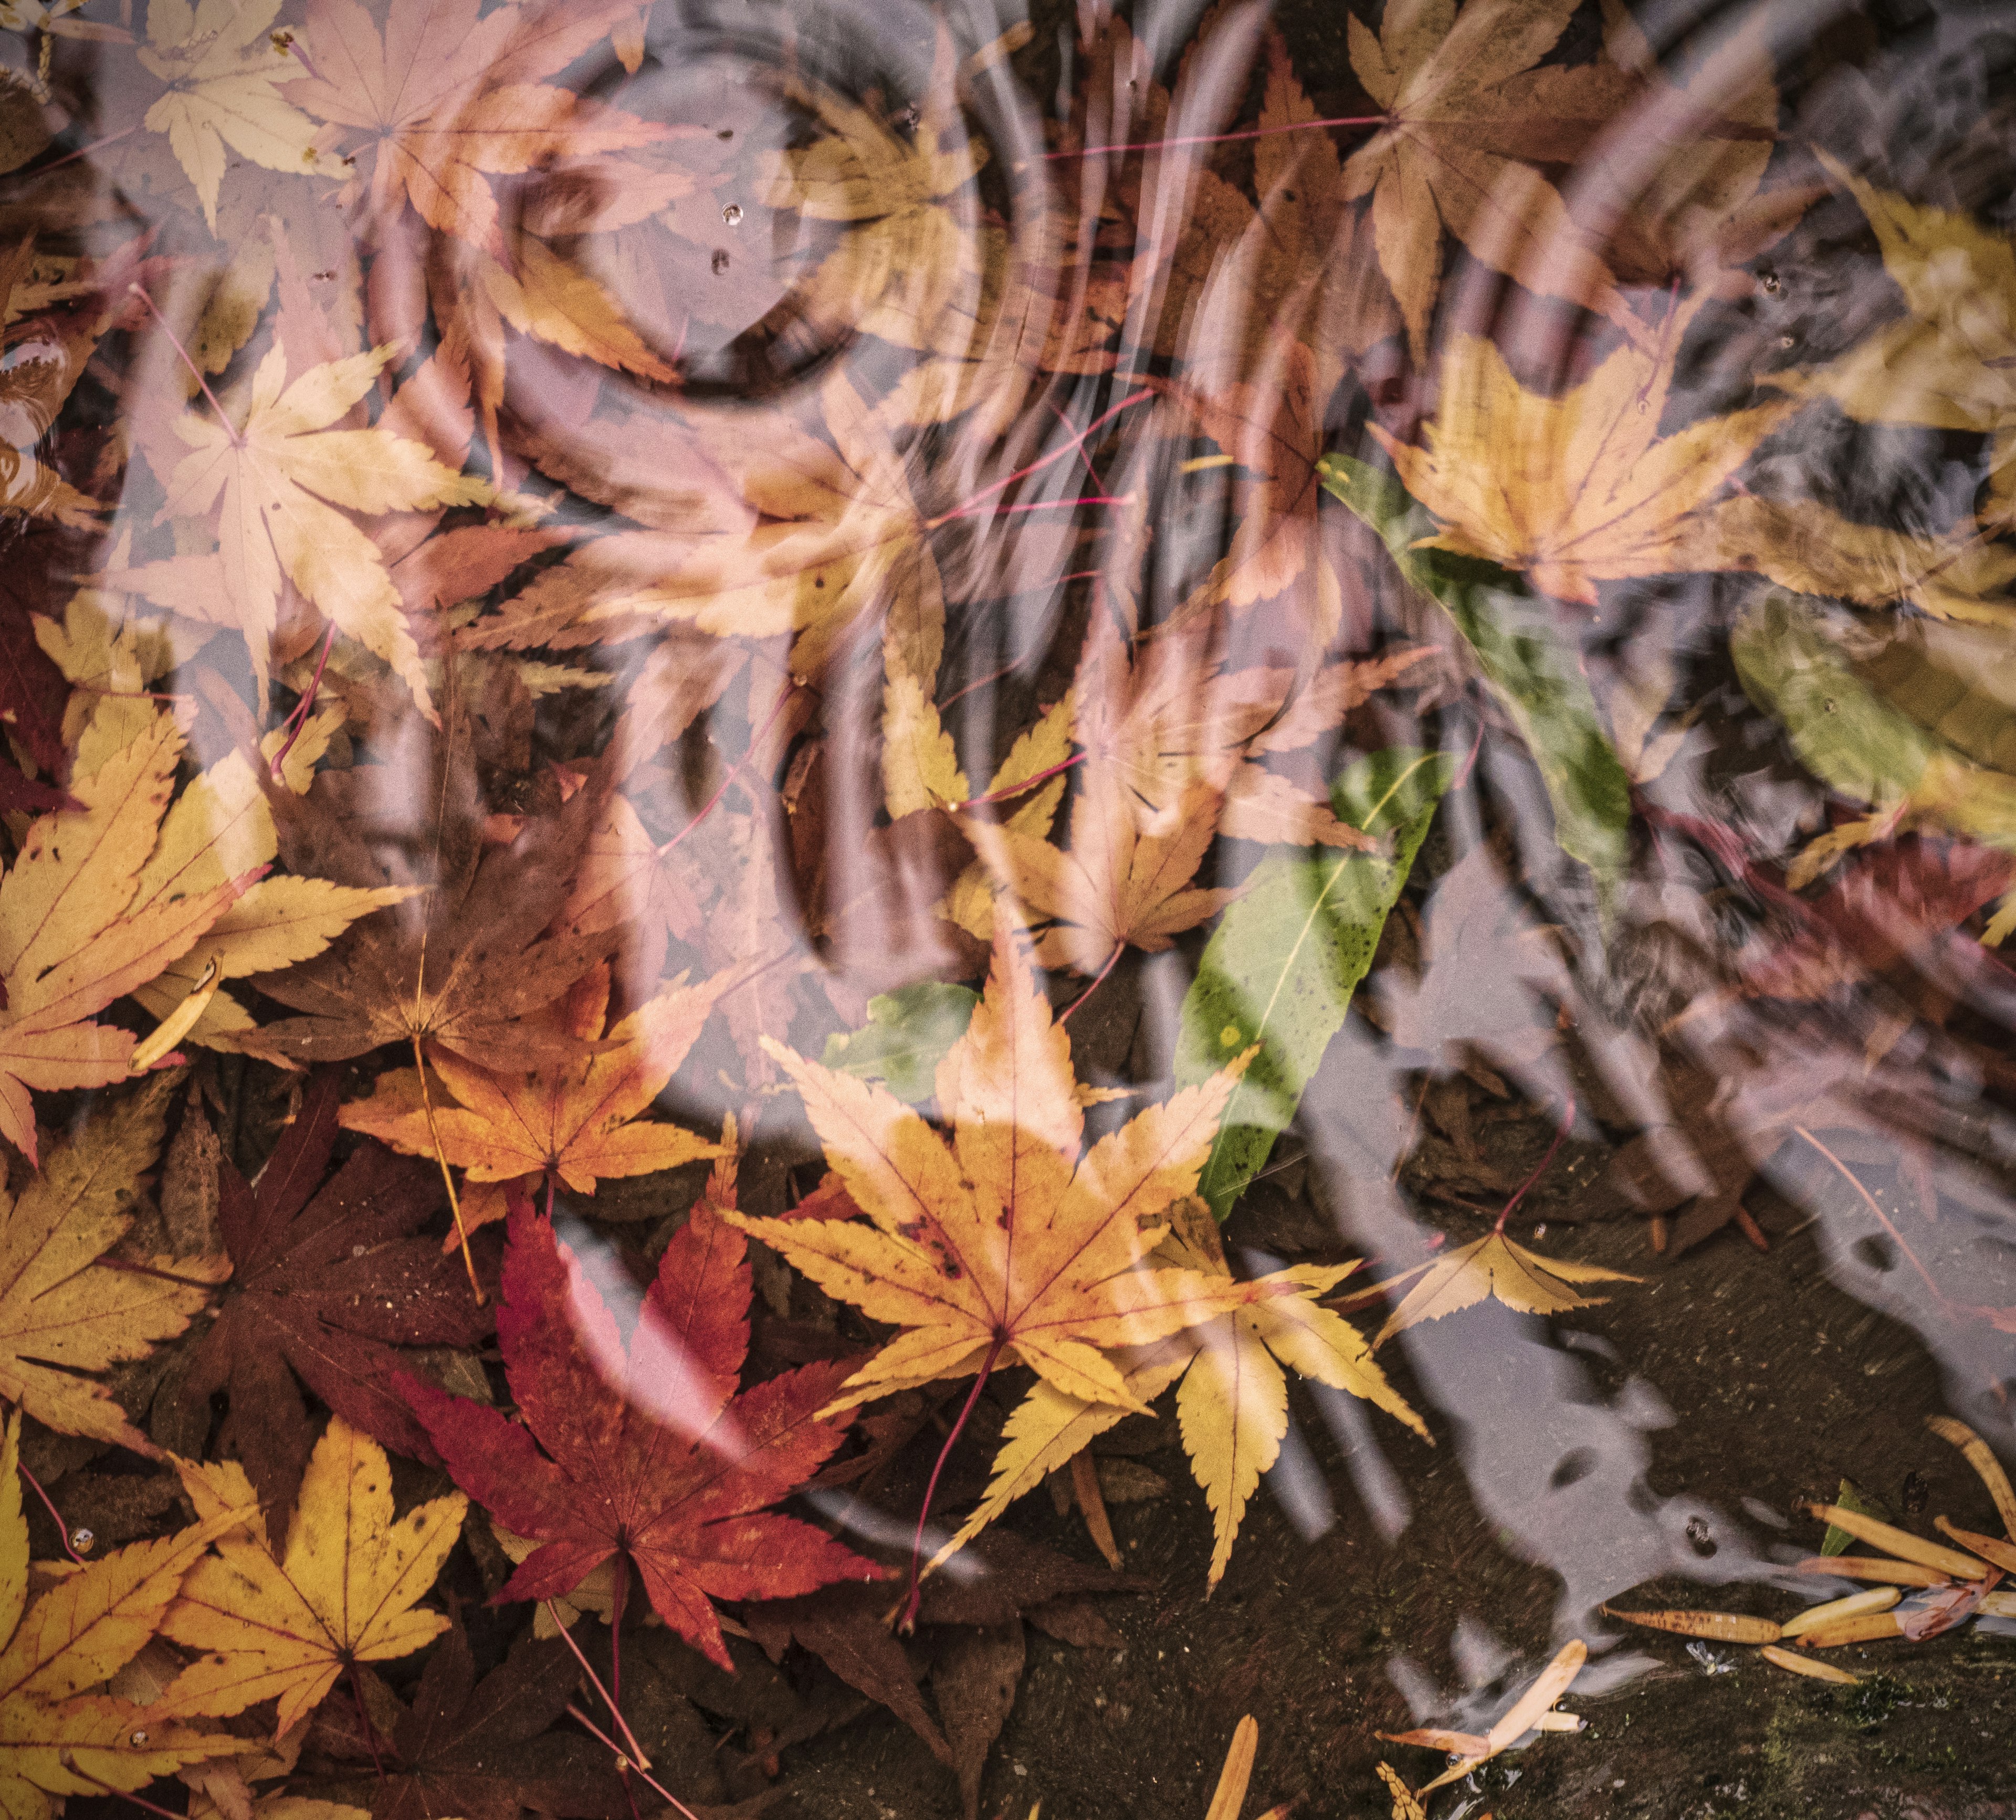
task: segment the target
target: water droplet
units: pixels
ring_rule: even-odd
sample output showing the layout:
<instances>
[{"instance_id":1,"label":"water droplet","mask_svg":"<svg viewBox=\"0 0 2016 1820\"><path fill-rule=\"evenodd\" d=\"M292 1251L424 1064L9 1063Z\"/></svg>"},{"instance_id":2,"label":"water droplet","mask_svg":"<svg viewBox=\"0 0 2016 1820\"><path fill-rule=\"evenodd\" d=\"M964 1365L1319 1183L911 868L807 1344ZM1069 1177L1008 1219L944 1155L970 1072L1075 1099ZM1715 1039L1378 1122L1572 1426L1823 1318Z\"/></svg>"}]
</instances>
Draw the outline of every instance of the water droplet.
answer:
<instances>
[{"instance_id":1,"label":"water droplet","mask_svg":"<svg viewBox=\"0 0 2016 1820\"><path fill-rule=\"evenodd\" d=\"M1647 414L1649 411L1649 401L1641 397L1636 403L1636 409L1639 414L1643 415Z\"/></svg>"},{"instance_id":2,"label":"water droplet","mask_svg":"<svg viewBox=\"0 0 2016 1820\"><path fill-rule=\"evenodd\" d=\"M1796 338L1789 333L1780 337L1780 345L1782 348L1790 350L1796 345Z\"/></svg>"},{"instance_id":3,"label":"water droplet","mask_svg":"<svg viewBox=\"0 0 2016 1820\"><path fill-rule=\"evenodd\" d=\"M365 1254L367 1248L363 1243L353 1244L351 1254L353 1258L361 1258Z\"/></svg>"},{"instance_id":4,"label":"water droplet","mask_svg":"<svg viewBox=\"0 0 2016 1820\"><path fill-rule=\"evenodd\" d=\"M1686 1538L1694 1551L1701 1556L1712 1556L1716 1551L1709 1526L1705 1517L1697 1515L1690 1518L1685 1527Z\"/></svg>"},{"instance_id":5,"label":"water droplet","mask_svg":"<svg viewBox=\"0 0 2016 1820\"><path fill-rule=\"evenodd\" d=\"M144 1746L149 1741L149 1734L146 1729L136 1729L129 1735L129 1743L134 1746Z\"/></svg>"},{"instance_id":6,"label":"water droplet","mask_svg":"<svg viewBox=\"0 0 2016 1820\"><path fill-rule=\"evenodd\" d=\"M69 1539L71 1549L80 1554L88 1552L94 1545L95 1538L94 1531L88 1527L80 1527L71 1533Z\"/></svg>"},{"instance_id":7,"label":"water droplet","mask_svg":"<svg viewBox=\"0 0 2016 1820\"><path fill-rule=\"evenodd\" d=\"M1832 699L1824 699L1822 704L1823 712L1831 714L1838 712L1837 702Z\"/></svg>"},{"instance_id":8,"label":"water droplet","mask_svg":"<svg viewBox=\"0 0 2016 1820\"><path fill-rule=\"evenodd\" d=\"M716 250L712 254L711 265L713 273L718 276L725 275L729 270L730 261L729 254L725 250Z\"/></svg>"},{"instance_id":9,"label":"water droplet","mask_svg":"<svg viewBox=\"0 0 2016 1820\"><path fill-rule=\"evenodd\" d=\"M731 202L725 205L722 211L722 218L725 225L731 228L737 227L743 219L743 212L740 204Z\"/></svg>"},{"instance_id":10,"label":"water droplet","mask_svg":"<svg viewBox=\"0 0 2016 1820\"><path fill-rule=\"evenodd\" d=\"M1547 1228L1544 1222L1535 1224L1532 1232L1532 1238L1536 1241L1544 1239Z\"/></svg>"},{"instance_id":11,"label":"water droplet","mask_svg":"<svg viewBox=\"0 0 2016 1820\"><path fill-rule=\"evenodd\" d=\"M1782 287L1781 281L1774 272L1767 272L1761 275L1759 282L1762 288L1767 295L1775 296L1780 293Z\"/></svg>"}]
</instances>

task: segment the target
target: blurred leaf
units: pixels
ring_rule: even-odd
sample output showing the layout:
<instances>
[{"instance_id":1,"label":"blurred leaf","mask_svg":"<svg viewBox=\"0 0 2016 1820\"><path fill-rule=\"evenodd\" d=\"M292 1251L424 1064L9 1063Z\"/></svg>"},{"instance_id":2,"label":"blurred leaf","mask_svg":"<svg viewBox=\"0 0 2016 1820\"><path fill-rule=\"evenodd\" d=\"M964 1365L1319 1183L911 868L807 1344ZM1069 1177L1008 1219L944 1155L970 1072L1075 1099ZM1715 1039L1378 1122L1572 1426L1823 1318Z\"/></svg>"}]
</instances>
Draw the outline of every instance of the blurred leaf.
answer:
<instances>
[{"instance_id":1,"label":"blurred leaf","mask_svg":"<svg viewBox=\"0 0 2016 1820\"><path fill-rule=\"evenodd\" d=\"M1294 1115L1303 1091L1345 1017L1353 991L1369 967L1385 920L1403 885L1456 762L1448 755L1397 747L1359 761L1334 786L1332 801L1339 819L1373 836L1394 835L1391 854L1336 854L1320 849L1272 856L1255 872L1246 894L1228 909L1207 946L1182 1009L1175 1073L1179 1084L1195 1084L1253 1043L1260 1051L1228 1102L1198 1189L1222 1221Z\"/></svg>"},{"instance_id":2,"label":"blurred leaf","mask_svg":"<svg viewBox=\"0 0 2016 1820\"><path fill-rule=\"evenodd\" d=\"M1840 1480L1835 1504L1844 1509L1887 1521L1891 1513L1882 1503L1863 1495L1852 1480L1845 1477ZM1856 1538L1848 1531L1831 1523L1825 1531L1820 1552L1823 1557L1845 1554Z\"/></svg>"},{"instance_id":3,"label":"blurred leaf","mask_svg":"<svg viewBox=\"0 0 2016 1820\"><path fill-rule=\"evenodd\" d=\"M1625 873L1630 810L1629 779L1604 728L1576 653L1561 636L1556 609L1532 597L1514 575L1482 558L1415 545L1433 532L1432 523L1397 484L1353 457L1333 454L1321 464L1325 486L1384 538L1403 576L1438 602L1466 638L1485 678L1512 715L1543 778L1555 811L1557 840L1564 851L1589 867L1606 903Z\"/></svg>"},{"instance_id":4,"label":"blurred leaf","mask_svg":"<svg viewBox=\"0 0 2016 1820\"><path fill-rule=\"evenodd\" d=\"M869 999L866 1006L870 1022L856 1032L834 1034L828 1040L823 1059L826 1068L862 1079L883 1081L898 1099L916 1106L934 1096L937 1066L947 1051L965 1034L981 995L966 987L924 980Z\"/></svg>"}]
</instances>

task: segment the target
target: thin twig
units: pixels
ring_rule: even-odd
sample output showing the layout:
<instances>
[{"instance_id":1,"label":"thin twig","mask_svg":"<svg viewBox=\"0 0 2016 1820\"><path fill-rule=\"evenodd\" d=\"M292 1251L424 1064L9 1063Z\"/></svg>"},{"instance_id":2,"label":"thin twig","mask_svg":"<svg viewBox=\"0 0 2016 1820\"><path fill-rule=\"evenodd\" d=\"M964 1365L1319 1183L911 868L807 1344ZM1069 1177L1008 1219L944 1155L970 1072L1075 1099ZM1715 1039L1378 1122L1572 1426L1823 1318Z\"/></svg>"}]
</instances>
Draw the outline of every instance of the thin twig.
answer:
<instances>
[{"instance_id":1,"label":"thin twig","mask_svg":"<svg viewBox=\"0 0 2016 1820\"><path fill-rule=\"evenodd\" d=\"M551 1599L542 1601L563 1641L575 1656L587 1677L608 1709L628 1750L629 1755L642 1772L649 1772L651 1761L635 1738L614 1700L573 1638L568 1627L561 1624Z\"/></svg>"},{"instance_id":2,"label":"thin twig","mask_svg":"<svg viewBox=\"0 0 2016 1820\"><path fill-rule=\"evenodd\" d=\"M564 1710L615 1755L621 1762L627 1762L647 1785L689 1820L698 1820L693 1812L650 1775L648 1769L630 1757L574 1703L570 1702Z\"/></svg>"},{"instance_id":3,"label":"thin twig","mask_svg":"<svg viewBox=\"0 0 2016 1820\"><path fill-rule=\"evenodd\" d=\"M1121 412L1157 395L1154 387L1144 387L1107 409L1059 448L1053 450L1003 479L985 487L941 518L927 521L924 528L934 530L952 517L967 515L981 502L1061 459Z\"/></svg>"},{"instance_id":4,"label":"thin twig","mask_svg":"<svg viewBox=\"0 0 2016 1820\"><path fill-rule=\"evenodd\" d=\"M1221 134L1194 135L1122 144L1103 144L1048 153L1035 160L1021 161L1017 168L1023 168L1032 162L1049 162L1112 153L1123 153L1211 144L1237 142L1291 132L1327 128L1386 125L1391 117L1383 114L1376 116L1336 117Z\"/></svg>"},{"instance_id":5,"label":"thin twig","mask_svg":"<svg viewBox=\"0 0 2016 1820\"><path fill-rule=\"evenodd\" d=\"M287 730L287 736L270 763L270 774L276 781L283 779L284 762L304 728L308 714L311 712L337 632L337 625L333 620L328 627L318 660L307 689L283 725Z\"/></svg>"},{"instance_id":6,"label":"thin twig","mask_svg":"<svg viewBox=\"0 0 2016 1820\"><path fill-rule=\"evenodd\" d=\"M1950 1309L1955 1305L1933 1278L1862 1182L1832 1150L1803 1126L1794 1125L1793 1131L1813 1147L1846 1179L1881 1225L1899 1246L1942 1309Z\"/></svg>"},{"instance_id":7,"label":"thin twig","mask_svg":"<svg viewBox=\"0 0 2016 1820\"><path fill-rule=\"evenodd\" d=\"M747 747L725 777L714 794L686 825L656 851L661 858L672 851L704 820L721 800L781 714L794 691L788 687L780 692L778 701L761 728L753 735Z\"/></svg>"}]
</instances>

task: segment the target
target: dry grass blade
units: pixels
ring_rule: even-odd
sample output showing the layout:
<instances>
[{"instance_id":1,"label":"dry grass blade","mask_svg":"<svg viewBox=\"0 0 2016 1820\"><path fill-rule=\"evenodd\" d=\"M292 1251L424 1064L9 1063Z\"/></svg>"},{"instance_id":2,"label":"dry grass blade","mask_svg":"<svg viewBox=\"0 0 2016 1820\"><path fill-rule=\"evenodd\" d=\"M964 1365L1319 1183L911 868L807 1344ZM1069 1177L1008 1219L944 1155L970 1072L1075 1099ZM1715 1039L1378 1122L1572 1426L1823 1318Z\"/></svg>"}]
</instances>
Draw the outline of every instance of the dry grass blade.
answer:
<instances>
[{"instance_id":1,"label":"dry grass blade","mask_svg":"<svg viewBox=\"0 0 2016 1820\"><path fill-rule=\"evenodd\" d=\"M1935 1527L1993 1565L2010 1573L2016 1573L2016 1544L2003 1541L1956 1526L1942 1515L1935 1519Z\"/></svg>"},{"instance_id":2,"label":"dry grass blade","mask_svg":"<svg viewBox=\"0 0 2016 1820\"><path fill-rule=\"evenodd\" d=\"M1902 1623L1895 1613L1888 1612L1849 1618L1807 1631L1802 1640L1805 1647L1831 1648L1852 1643L1877 1640L1903 1635Z\"/></svg>"},{"instance_id":3,"label":"dry grass blade","mask_svg":"<svg viewBox=\"0 0 2016 1820\"><path fill-rule=\"evenodd\" d=\"M1984 1482L1994 1502L2009 1538L2016 1541L2016 1489L1986 1441L1967 1425L1951 1417L1928 1417L1927 1426L1931 1431L1959 1449Z\"/></svg>"},{"instance_id":4,"label":"dry grass blade","mask_svg":"<svg viewBox=\"0 0 2016 1820\"><path fill-rule=\"evenodd\" d=\"M1843 1685L1859 1685L1859 1678L1849 1671L1795 1652L1775 1646L1766 1646L1761 1653L1764 1659L1790 1672L1810 1678Z\"/></svg>"},{"instance_id":5,"label":"dry grass blade","mask_svg":"<svg viewBox=\"0 0 2016 1820\"><path fill-rule=\"evenodd\" d=\"M1251 1714L1243 1717L1235 1729L1217 1787L1206 1815L1206 1820L1237 1820L1247 1793L1257 1748L1258 1723Z\"/></svg>"},{"instance_id":6,"label":"dry grass blade","mask_svg":"<svg viewBox=\"0 0 2016 1820\"><path fill-rule=\"evenodd\" d=\"M1942 1570L1919 1562L1847 1556L1830 1556L1808 1557L1795 1564L1794 1571L1922 1587L1949 1584L1951 1577Z\"/></svg>"},{"instance_id":7,"label":"dry grass blade","mask_svg":"<svg viewBox=\"0 0 2016 1820\"><path fill-rule=\"evenodd\" d=\"M1089 1449L1082 1449L1071 1460L1072 1487L1093 1541L1111 1567L1118 1571L1123 1559L1112 1530L1094 1459Z\"/></svg>"},{"instance_id":8,"label":"dry grass blade","mask_svg":"<svg viewBox=\"0 0 2016 1820\"><path fill-rule=\"evenodd\" d=\"M1931 1566L1957 1579L1976 1580L1983 1577L1988 1570L1980 1560L1919 1538L1869 1516L1838 1505L1809 1503L1805 1506L1809 1513L1871 1545L1889 1549L1893 1555Z\"/></svg>"},{"instance_id":9,"label":"dry grass blade","mask_svg":"<svg viewBox=\"0 0 2016 1820\"><path fill-rule=\"evenodd\" d=\"M1894 1584L1874 1588L1816 1605L1786 1621L1781 1628L1782 1636L1787 1638L1802 1635L1845 1619L1891 1610L1902 1596Z\"/></svg>"},{"instance_id":10,"label":"dry grass blade","mask_svg":"<svg viewBox=\"0 0 2016 1820\"><path fill-rule=\"evenodd\" d=\"M1674 1610L1633 1613L1618 1610L1605 1605L1600 1608L1607 1616L1649 1628L1687 1636L1736 1643L1767 1643L1778 1640L1783 1628L1776 1620L1738 1614L1717 1612Z\"/></svg>"},{"instance_id":11,"label":"dry grass blade","mask_svg":"<svg viewBox=\"0 0 2016 1820\"><path fill-rule=\"evenodd\" d=\"M1395 1735L1377 1732L1374 1735L1383 1741L1419 1747L1464 1757L1481 1757L1489 1753L1489 1740L1482 1735L1433 1727L1417 1728Z\"/></svg>"}]
</instances>

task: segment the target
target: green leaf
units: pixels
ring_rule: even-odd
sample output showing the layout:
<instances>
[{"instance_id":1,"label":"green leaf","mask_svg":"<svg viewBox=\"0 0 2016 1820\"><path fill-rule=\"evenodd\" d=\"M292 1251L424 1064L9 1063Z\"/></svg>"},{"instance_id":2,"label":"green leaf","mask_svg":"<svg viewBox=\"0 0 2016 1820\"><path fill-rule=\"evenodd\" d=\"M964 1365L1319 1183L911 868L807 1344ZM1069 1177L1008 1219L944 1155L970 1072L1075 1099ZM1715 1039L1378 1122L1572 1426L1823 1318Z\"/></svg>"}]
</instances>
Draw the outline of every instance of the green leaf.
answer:
<instances>
[{"instance_id":1,"label":"green leaf","mask_svg":"<svg viewBox=\"0 0 2016 1820\"><path fill-rule=\"evenodd\" d=\"M1842 1477L1834 1502L1840 1508L1887 1522L1892 1521L1892 1512L1878 1501L1862 1494L1852 1480ZM1823 1538L1820 1550L1823 1557L1845 1553L1856 1539L1847 1531L1830 1523Z\"/></svg>"},{"instance_id":2,"label":"green leaf","mask_svg":"<svg viewBox=\"0 0 2016 1820\"><path fill-rule=\"evenodd\" d=\"M1629 779L1607 734L1573 646L1560 636L1557 606L1533 596L1516 575L1483 559L1412 546L1437 530L1431 519L1391 475L1347 455L1332 455L1323 459L1318 470L1325 487L1382 538L1405 577L1439 603L1470 646L1481 672L1518 727L1550 793L1560 846L1590 869L1606 912L1627 867Z\"/></svg>"},{"instance_id":3,"label":"green leaf","mask_svg":"<svg viewBox=\"0 0 2016 1820\"><path fill-rule=\"evenodd\" d=\"M1179 1084L1199 1083L1254 1043L1260 1048L1226 1110L1198 1190L1222 1221L1294 1117L1305 1086L1345 1018L1352 992L1369 968L1383 927L1457 765L1449 755L1396 747L1358 761L1333 786L1332 805L1338 818L1374 835L1393 834L1391 856L1319 849L1273 854L1256 869L1244 895L1228 907L1207 946L1181 1010L1176 1066Z\"/></svg>"},{"instance_id":4,"label":"green leaf","mask_svg":"<svg viewBox=\"0 0 2016 1820\"><path fill-rule=\"evenodd\" d=\"M1880 804L1908 798L1917 790L1930 761L1942 748L1935 737L1867 686L1850 667L1841 646L1827 634L1815 610L1775 592L1745 610L1730 635L1730 652L1744 689L1757 706L1784 725L1802 761L1816 777L1844 795Z\"/></svg>"},{"instance_id":5,"label":"green leaf","mask_svg":"<svg viewBox=\"0 0 2016 1820\"><path fill-rule=\"evenodd\" d=\"M913 1106L931 1099L934 1092L934 1077L938 1062L967 1028L980 995L964 987L926 980L868 1000L869 1023L858 1031L830 1036L823 1056L825 1066L862 1078L884 1081L897 1097Z\"/></svg>"}]
</instances>

